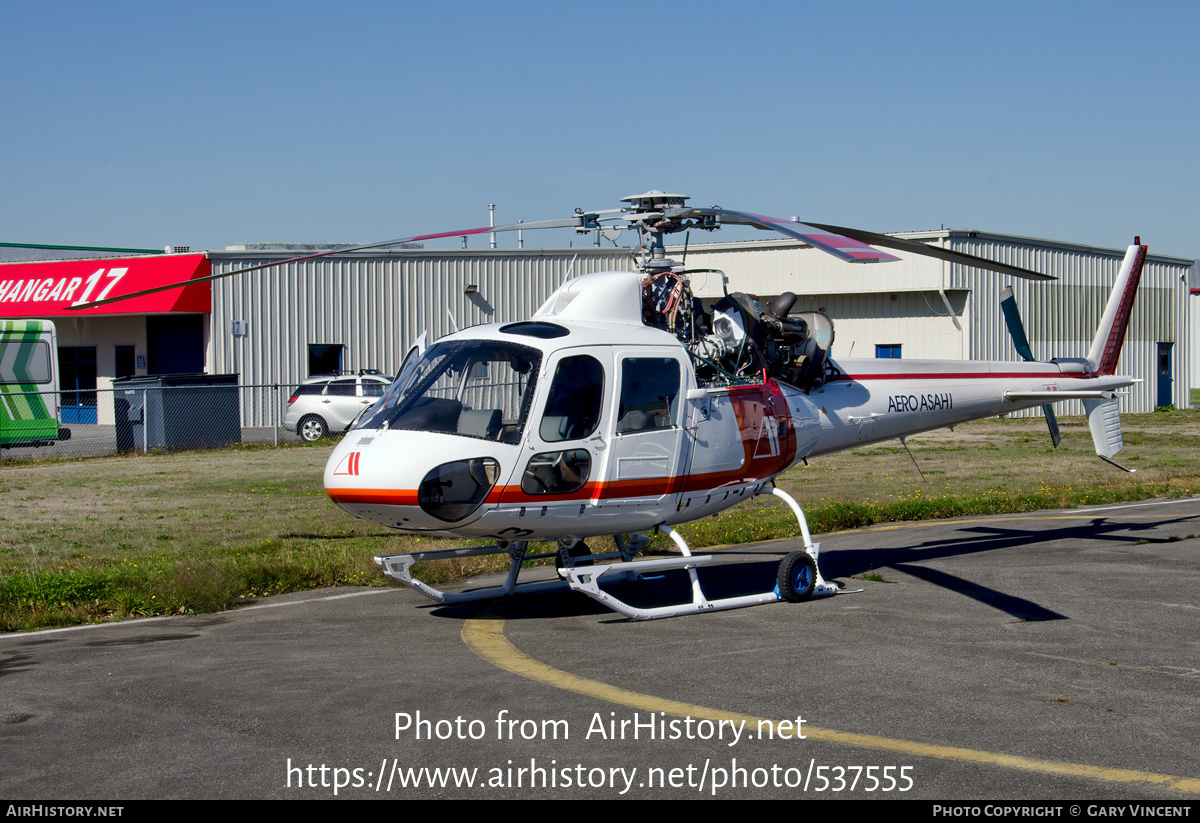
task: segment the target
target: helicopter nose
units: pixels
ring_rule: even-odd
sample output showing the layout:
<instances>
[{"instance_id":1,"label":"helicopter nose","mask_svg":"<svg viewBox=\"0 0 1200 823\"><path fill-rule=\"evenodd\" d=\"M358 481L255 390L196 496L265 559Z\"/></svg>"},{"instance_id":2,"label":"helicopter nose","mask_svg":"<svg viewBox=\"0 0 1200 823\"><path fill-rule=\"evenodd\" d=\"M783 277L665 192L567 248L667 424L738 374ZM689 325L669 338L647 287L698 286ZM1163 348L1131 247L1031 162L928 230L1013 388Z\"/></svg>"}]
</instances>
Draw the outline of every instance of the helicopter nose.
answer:
<instances>
[{"instance_id":1,"label":"helicopter nose","mask_svg":"<svg viewBox=\"0 0 1200 823\"><path fill-rule=\"evenodd\" d=\"M501 463L496 457L479 455L480 441L427 433L398 431L384 433L374 438L361 438L357 443L339 445L329 459L325 472L325 487L328 495L337 505L349 513L364 519L401 529L443 529L472 520L481 513L501 476Z\"/></svg>"}]
</instances>

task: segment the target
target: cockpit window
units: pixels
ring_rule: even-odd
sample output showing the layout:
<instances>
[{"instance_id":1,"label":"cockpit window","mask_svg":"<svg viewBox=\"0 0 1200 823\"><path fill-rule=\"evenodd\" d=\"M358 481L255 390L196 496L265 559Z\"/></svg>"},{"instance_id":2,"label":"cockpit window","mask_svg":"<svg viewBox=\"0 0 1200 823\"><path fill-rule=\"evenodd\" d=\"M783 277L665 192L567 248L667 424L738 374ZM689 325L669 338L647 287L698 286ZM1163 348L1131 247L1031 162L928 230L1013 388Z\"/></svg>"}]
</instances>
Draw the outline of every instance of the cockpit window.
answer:
<instances>
[{"instance_id":1,"label":"cockpit window","mask_svg":"<svg viewBox=\"0 0 1200 823\"><path fill-rule=\"evenodd\" d=\"M407 363L383 399L363 419L358 429L382 428L442 432L508 443L519 443L534 391L542 353L528 347L493 341L474 340L439 343L431 347L416 361Z\"/></svg>"},{"instance_id":2,"label":"cockpit window","mask_svg":"<svg viewBox=\"0 0 1200 823\"><path fill-rule=\"evenodd\" d=\"M542 440L546 442L557 442L587 438L594 432L599 422L604 389L603 367L594 357L584 355L563 358L558 364L550 389L539 431Z\"/></svg>"}]
</instances>

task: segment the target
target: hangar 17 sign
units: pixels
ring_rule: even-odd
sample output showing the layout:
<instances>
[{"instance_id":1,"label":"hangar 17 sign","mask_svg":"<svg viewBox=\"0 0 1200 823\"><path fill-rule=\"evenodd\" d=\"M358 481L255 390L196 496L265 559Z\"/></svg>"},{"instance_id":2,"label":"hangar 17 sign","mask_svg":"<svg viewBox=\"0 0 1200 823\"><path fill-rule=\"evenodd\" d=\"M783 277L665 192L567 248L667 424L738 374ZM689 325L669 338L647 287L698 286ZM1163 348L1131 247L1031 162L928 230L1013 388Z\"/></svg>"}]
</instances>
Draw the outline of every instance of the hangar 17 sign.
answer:
<instances>
[{"instance_id":1,"label":"hangar 17 sign","mask_svg":"<svg viewBox=\"0 0 1200 823\"><path fill-rule=\"evenodd\" d=\"M119 292L137 291L168 283L209 276L212 264L204 254L0 264L0 317L47 317L86 314L140 314L156 312L211 312L211 289L207 282L148 295L108 306L72 311L71 306L102 299L120 283Z\"/></svg>"}]
</instances>

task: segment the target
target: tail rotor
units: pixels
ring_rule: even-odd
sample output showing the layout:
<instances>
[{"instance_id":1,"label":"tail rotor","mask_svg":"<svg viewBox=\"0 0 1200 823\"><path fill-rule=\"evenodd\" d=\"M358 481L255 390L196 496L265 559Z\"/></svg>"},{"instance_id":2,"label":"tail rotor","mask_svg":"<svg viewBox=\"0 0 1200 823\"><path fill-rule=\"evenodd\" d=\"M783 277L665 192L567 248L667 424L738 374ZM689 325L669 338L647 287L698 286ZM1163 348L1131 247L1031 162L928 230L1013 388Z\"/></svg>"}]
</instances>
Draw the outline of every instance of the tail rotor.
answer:
<instances>
[{"instance_id":1,"label":"tail rotor","mask_svg":"<svg viewBox=\"0 0 1200 823\"><path fill-rule=\"evenodd\" d=\"M1008 330L1018 354L1027 362L1036 362L1034 358L1015 299L1012 287L1008 286L1001 293L1001 300L1000 305ZM1052 404L1047 403L1042 407L1053 445L1056 449L1062 440L1056 416Z\"/></svg>"}]
</instances>

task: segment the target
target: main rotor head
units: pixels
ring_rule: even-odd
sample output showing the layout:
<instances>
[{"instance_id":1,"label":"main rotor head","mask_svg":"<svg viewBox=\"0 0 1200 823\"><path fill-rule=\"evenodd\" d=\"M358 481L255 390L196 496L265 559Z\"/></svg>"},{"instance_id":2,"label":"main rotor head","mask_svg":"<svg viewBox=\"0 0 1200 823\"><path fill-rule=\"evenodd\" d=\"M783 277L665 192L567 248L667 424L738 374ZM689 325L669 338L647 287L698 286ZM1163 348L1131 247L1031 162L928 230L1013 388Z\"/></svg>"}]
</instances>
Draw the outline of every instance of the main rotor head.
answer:
<instances>
[{"instance_id":1,"label":"main rotor head","mask_svg":"<svg viewBox=\"0 0 1200 823\"><path fill-rule=\"evenodd\" d=\"M651 190L641 194L623 197L620 201L631 205L621 210L620 217L636 228L639 233L643 253L640 265L645 270L659 270L677 265L665 257L665 235L695 228L710 230L717 228L717 221L711 218L698 220L691 217L686 205L690 195Z\"/></svg>"},{"instance_id":2,"label":"main rotor head","mask_svg":"<svg viewBox=\"0 0 1200 823\"><path fill-rule=\"evenodd\" d=\"M621 202L631 203L631 207L626 211L641 212L660 212L666 208L682 208L691 196L684 194L671 194L658 190L651 190L639 195L632 195L621 198Z\"/></svg>"}]
</instances>

